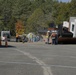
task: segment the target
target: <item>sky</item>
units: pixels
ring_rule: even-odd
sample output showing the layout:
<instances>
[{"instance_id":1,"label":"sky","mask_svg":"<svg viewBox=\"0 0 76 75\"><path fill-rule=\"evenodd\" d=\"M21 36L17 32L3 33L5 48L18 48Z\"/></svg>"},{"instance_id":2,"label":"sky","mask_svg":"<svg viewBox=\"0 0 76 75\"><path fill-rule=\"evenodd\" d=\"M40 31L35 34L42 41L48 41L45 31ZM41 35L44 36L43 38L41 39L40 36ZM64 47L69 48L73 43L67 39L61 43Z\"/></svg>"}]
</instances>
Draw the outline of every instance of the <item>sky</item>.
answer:
<instances>
[{"instance_id":1,"label":"sky","mask_svg":"<svg viewBox=\"0 0 76 75\"><path fill-rule=\"evenodd\" d=\"M69 2L71 0L58 0L64 2Z\"/></svg>"}]
</instances>

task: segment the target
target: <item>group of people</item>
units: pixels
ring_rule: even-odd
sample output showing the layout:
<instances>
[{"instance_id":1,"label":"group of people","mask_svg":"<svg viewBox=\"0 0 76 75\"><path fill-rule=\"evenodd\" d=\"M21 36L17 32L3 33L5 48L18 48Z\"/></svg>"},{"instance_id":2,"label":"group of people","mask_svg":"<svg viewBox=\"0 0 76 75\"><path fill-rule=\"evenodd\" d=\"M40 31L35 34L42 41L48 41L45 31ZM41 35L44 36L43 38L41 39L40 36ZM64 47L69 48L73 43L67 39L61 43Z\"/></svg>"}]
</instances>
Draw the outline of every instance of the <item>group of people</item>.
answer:
<instances>
[{"instance_id":1,"label":"group of people","mask_svg":"<svg viewBox=\"0 0 76 75\"><path fill-rule=\"evenodd\" d=\"M16 37L16 42L22 41L23 43L26 42L38 42L40 40L40 36L38 35L34 35L33 33L29 33L29 34L25 36L25 35L20 36L20 34L19 36L17 32Z\"/></svg>"},{"instance_id":2,"label":"group of people","mask_svg":"<svg viewBox=\"0 0 76 75\"><path fill-rule=\"evenodd\" d=\"M31 35L28 37L28 41L31 42L38 42L40 39L41 38L37 35Z\"/></svg>"},{"instance_id":3,"label":"group of people","mask_svg":"<svg viewBox=\"0 0 76 75\"><path fill-rule=\"evenodd\" d=\"M46 35L47 39L47 43L49 44L50 43L53 45L59 44L58 43L58 31L56 30L50 30L52 31L47 31L47 37ZM50 41L50 40L51 40L52 41Z\"/></svg>"},{"instance_id":4,"label":"group of people","mask_svg":"<svg viewBox=\"0 0 76 75\"><path fill-rule=\"evenodd\" d=\"M56 30L50 30L52 31L47 31L46 38L46 43L49 44L55 45L58 44L58 31ZM29 42L36 42L40 40L40 37L38 36L36 36L30 33L27 37L27 38L24 36L23 35L21 39L23 43L28 41ZM18 34L16 34L16 42L18 42L20 38Z\"/></svg>"},{"instance_id":5,"label":"group of people","mask_svg":"<svg viewBox=\"0 0 76 75\"><path fill-rule=\"evenodd\" d=\"M17 33L16 38L16 42L18 42L22 41L23 43L26 42L27 42L27 37L23 35L21 36L20 37Z\"/></svg>"}]
</instances>

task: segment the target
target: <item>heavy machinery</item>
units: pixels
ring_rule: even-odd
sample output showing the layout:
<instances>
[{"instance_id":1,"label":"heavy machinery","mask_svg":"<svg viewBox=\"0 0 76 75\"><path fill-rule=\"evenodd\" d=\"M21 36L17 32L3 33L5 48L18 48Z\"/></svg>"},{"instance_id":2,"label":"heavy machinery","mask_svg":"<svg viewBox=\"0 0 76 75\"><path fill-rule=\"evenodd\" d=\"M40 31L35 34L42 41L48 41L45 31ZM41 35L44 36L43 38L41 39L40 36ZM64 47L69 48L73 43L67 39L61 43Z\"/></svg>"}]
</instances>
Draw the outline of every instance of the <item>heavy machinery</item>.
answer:
<instances>
[{"instance_id":1,"label":"heavy machinery","mask_svg":"<svg viewBox=\"0 0 76 75\"><path fill-rule=\"evenodd\" d=\"M76 17L70 17L70 21L69 22L65 21L64 20L63 24L58 26L58 43L67 44L76 44Z\"/></svg>"}]
</instances>

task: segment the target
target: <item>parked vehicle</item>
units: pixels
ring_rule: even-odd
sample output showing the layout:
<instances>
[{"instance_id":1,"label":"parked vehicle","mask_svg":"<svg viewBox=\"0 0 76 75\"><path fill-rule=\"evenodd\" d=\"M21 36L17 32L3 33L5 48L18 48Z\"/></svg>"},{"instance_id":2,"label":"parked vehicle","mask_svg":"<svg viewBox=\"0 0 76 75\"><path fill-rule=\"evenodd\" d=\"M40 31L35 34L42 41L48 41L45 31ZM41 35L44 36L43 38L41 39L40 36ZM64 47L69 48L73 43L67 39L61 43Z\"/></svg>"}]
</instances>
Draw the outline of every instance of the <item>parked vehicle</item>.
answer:
<instances>
[{"instance_id":1,"label":"parked vehicle","mask_svg":"<svg viewBox=\"0 0 76 75\"><path fill-rule=\"evenodd\" d=\"M7 40L10 41L10 36L11 38L10 31L1 31L1 40L4 41L6 36L7 38Z\"/></svg>"}]
</instances>

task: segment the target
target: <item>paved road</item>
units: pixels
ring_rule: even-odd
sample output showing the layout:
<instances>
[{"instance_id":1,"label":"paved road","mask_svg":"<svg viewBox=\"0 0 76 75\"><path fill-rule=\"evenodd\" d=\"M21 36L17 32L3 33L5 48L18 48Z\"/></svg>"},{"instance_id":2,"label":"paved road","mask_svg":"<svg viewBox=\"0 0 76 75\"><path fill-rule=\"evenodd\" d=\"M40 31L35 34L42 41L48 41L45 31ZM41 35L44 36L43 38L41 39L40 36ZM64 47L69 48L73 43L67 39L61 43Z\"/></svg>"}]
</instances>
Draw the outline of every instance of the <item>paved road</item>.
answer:
<instances>
[{"instance_id":1,"label":"paved road","mask_svg":"<svg viewBox=\"0 0 76 75\"><path fill-rule=\"evenodd\" d=\"M76 75L76 45L52 45L44 44L43 42L33 43L26 43L22 44L24 43L9 42L9 44L10 46L6 48L7 47L0 47L0 75Z\"/></svg>"}]
</instances>

